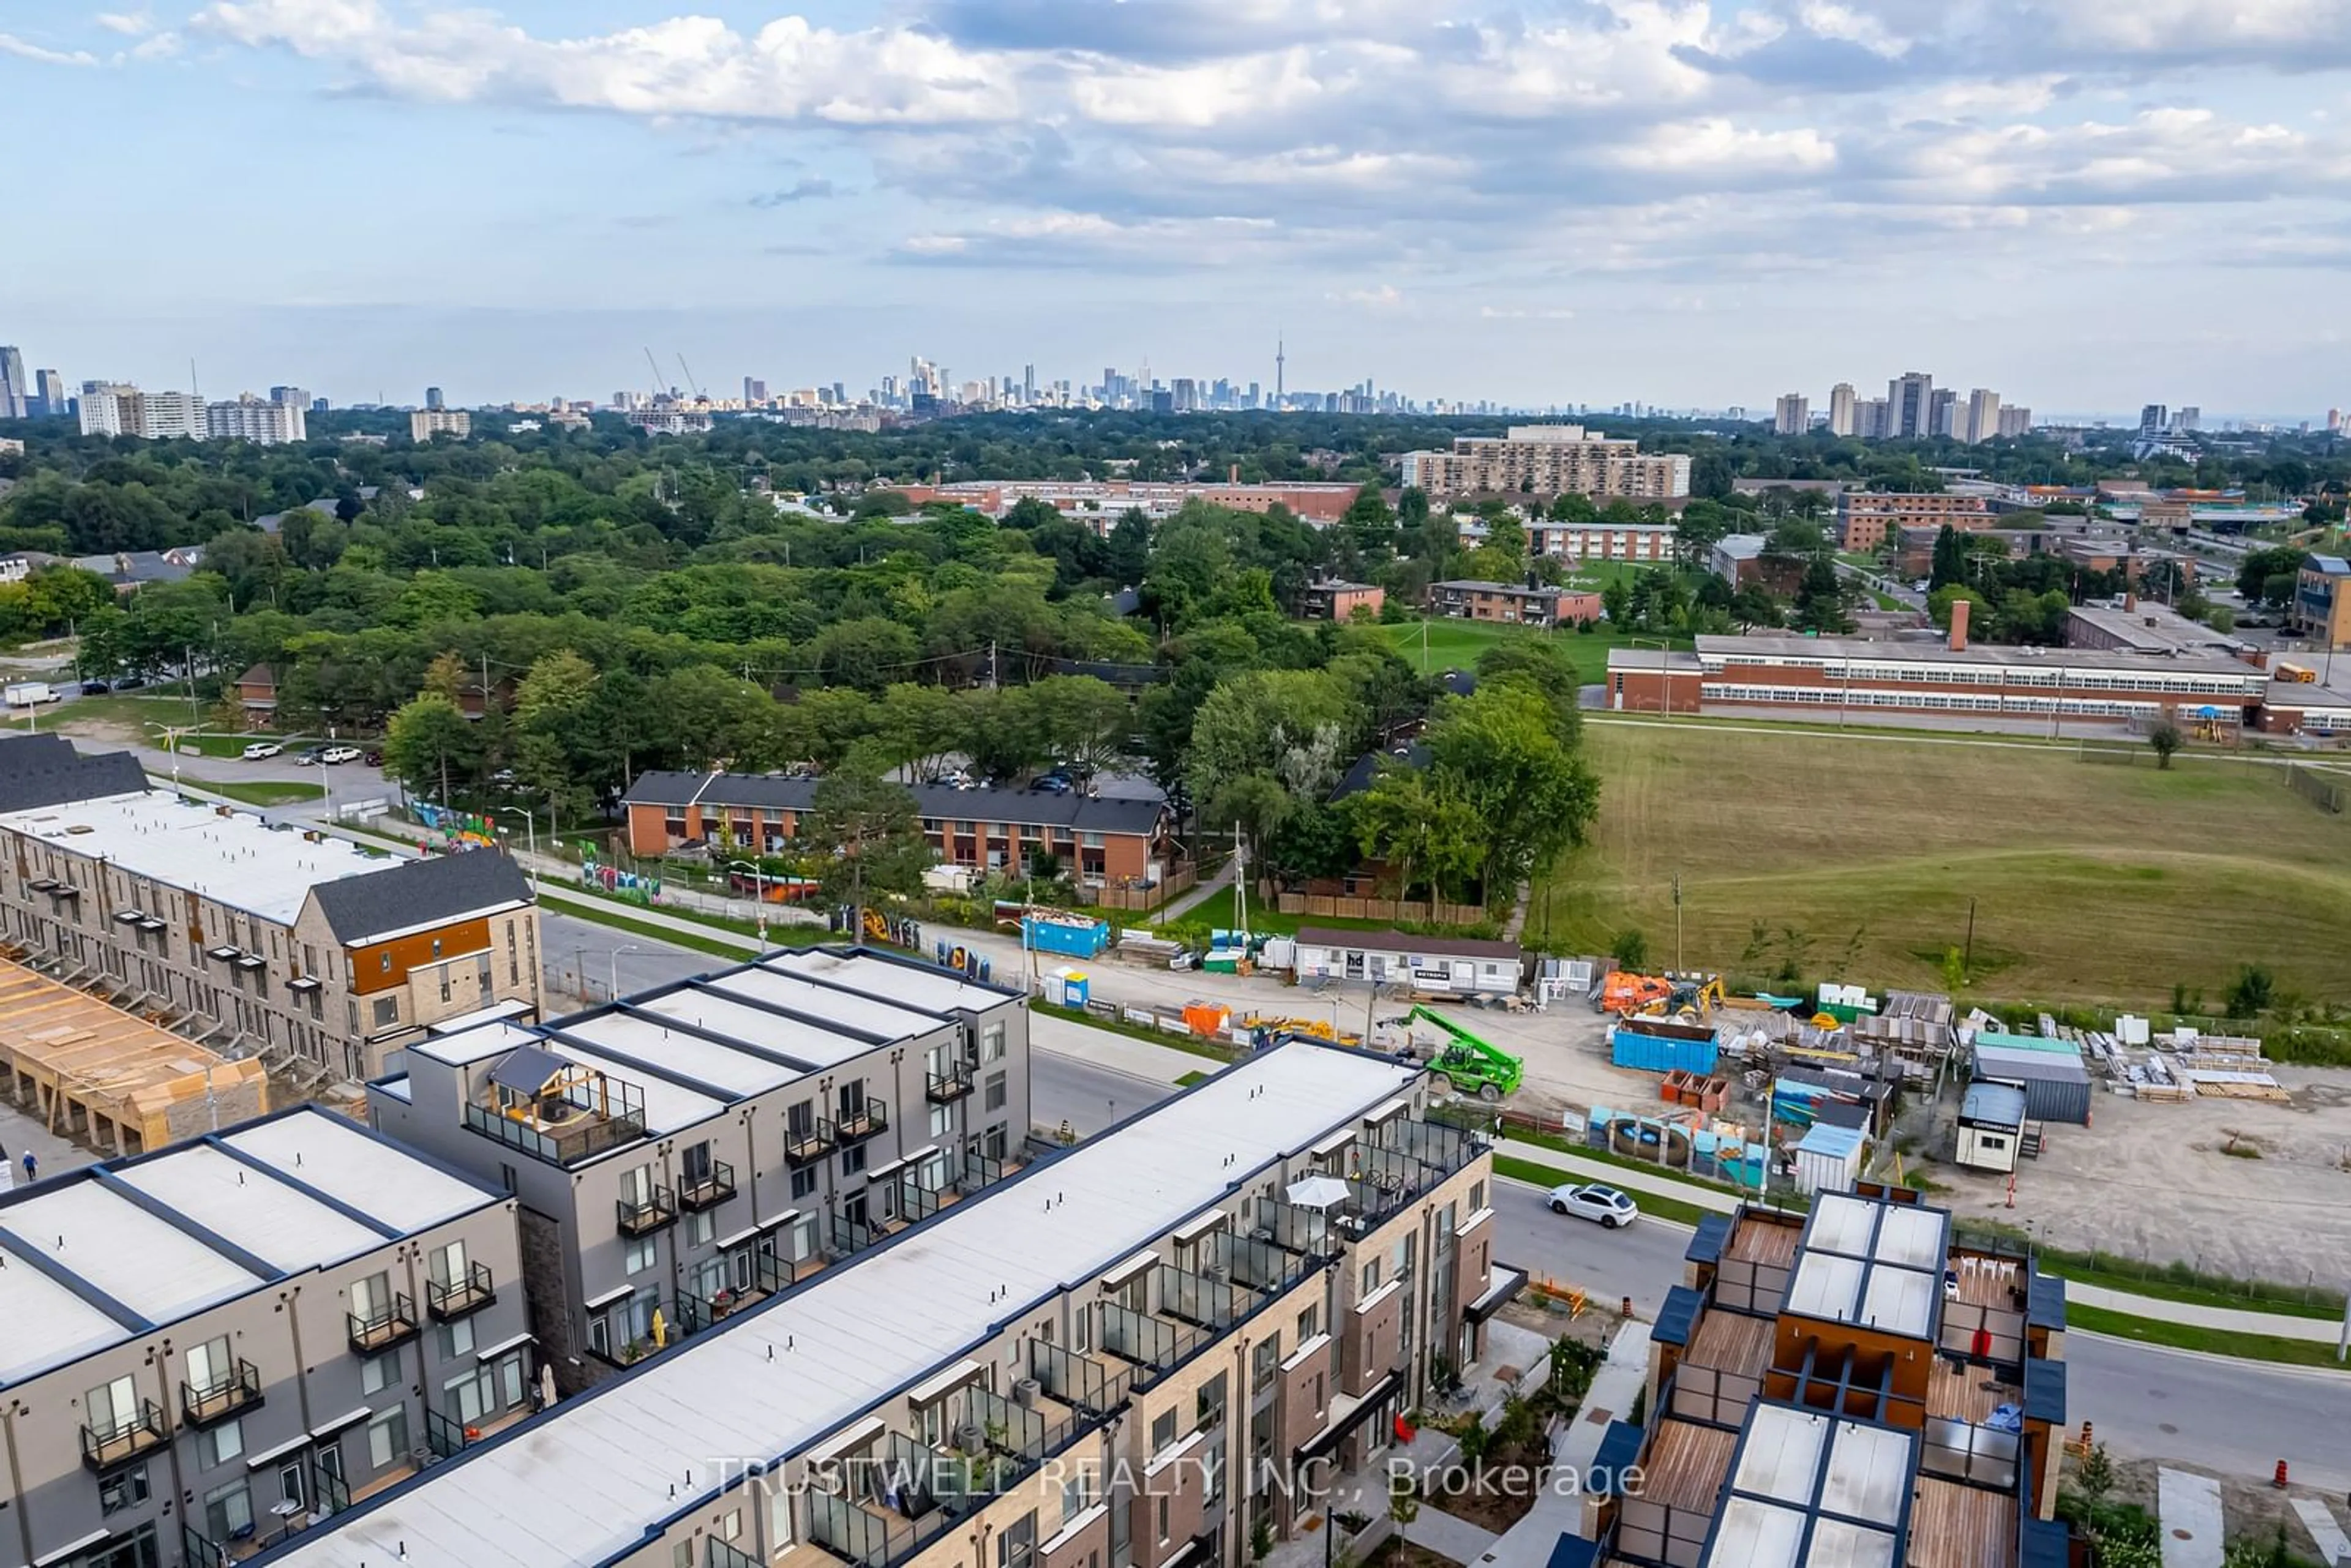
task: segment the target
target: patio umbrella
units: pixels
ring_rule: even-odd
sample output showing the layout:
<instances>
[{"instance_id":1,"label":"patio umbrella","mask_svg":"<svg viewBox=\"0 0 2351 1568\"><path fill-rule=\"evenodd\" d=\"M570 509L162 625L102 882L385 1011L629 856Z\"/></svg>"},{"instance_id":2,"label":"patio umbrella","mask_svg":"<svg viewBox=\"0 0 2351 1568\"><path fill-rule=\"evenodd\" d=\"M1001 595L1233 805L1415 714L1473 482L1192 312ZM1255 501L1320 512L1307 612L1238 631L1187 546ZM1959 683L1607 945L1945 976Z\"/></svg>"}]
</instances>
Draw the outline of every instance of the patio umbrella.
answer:
<instances>
[{"instance_id":1,"label":"patio umbrella","mask_svg":"<svg viewBox=\"0 0 2351 1568\"><path fill-rule=\"evenodd\" d=\"M551 1407L557 1403L558 1392L551 1363L542 1363L539 1378L542 1408Z\"/></svg>"},{"instance_id":2,"label":"patio umbrella","mask_svg":"<svg viewBox=\"0 0 2351 1568\"><path fill-rule=\"evenodd\" d=\"M1291 1183L1286 1190L1287 1202L1296 1207L1316 1209L1324 1209L1347 1202L1353 1194L1346 1181L1328 1176L1313 1176Z\"/></svg>"},{"instance_id":3,"label":"patio umbrella","mask_svg":"<svg viewBox=\"0 0 2351 1568\"><path fill-rule=\"evenodd\" d=\"M651 1337L656 1351L666 1347L666 1324L662 1310L656 1307L652 1313L650 1326Z\"/></svg>"}]
</instances>

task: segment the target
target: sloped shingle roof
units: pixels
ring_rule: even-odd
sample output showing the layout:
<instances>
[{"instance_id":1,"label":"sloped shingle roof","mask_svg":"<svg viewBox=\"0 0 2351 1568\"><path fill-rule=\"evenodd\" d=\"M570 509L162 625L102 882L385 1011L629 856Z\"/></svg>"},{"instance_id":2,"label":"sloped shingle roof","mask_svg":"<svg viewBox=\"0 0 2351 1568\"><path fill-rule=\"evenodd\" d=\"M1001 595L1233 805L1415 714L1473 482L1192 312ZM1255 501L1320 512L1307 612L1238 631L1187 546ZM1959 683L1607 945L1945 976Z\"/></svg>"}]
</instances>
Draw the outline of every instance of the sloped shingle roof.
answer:
<instances>
[{"instance_id":1,"label":"sloped shingle roof","mask_svg":"<svg viewBox=\"0 0 2351 1568\"><path fill-rule=\"evenodd\" d=\"M349 945L389 933L432 925L496 906L530 902L532 891L519 868L507 856L490 850L413 860L367 875L346 877L319 883L311 893L337 938Z\"/></svg>"}]
</instances>

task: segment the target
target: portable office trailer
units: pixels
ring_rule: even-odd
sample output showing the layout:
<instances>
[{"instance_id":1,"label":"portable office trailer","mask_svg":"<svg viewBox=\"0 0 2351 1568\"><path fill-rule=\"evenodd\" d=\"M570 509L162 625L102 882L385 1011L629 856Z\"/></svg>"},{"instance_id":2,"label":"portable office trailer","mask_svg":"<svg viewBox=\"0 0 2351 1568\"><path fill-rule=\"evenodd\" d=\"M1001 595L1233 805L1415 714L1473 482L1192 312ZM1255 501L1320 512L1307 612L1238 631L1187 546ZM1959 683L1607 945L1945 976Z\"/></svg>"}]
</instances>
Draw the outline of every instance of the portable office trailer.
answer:
<instances>
[{"instance_id":1,"label":"portable office trailer","mask_svg":"<svg viewBox=\"0 0 2351 1568\"><path fill-rule=\"evenodd\" d=\"M2037 1050L2022 1051L1977 1043L1973 1052L1973 1077L1977 1080L2013 1085L2024 1093L2026 1116L2039 1121L2087 1124L2090 1119L2091 1079L2077 1052L2071 1053Z\"/></svg>"},{"instance_id":2,"label":"portable office trailer","mask_svg":"<svg viewBox=\"0 0 2351 1568\"><path fill-rule=\"evenodd\" d=\"M1966 1089L1958 1120L1955 1158L1959 1164L1971 1168L2003 1173L2016 1170L2027 1113L2027 1096L2023 1090L2007 1083L1976 1082Z\"/></svg>"}]
</instances>

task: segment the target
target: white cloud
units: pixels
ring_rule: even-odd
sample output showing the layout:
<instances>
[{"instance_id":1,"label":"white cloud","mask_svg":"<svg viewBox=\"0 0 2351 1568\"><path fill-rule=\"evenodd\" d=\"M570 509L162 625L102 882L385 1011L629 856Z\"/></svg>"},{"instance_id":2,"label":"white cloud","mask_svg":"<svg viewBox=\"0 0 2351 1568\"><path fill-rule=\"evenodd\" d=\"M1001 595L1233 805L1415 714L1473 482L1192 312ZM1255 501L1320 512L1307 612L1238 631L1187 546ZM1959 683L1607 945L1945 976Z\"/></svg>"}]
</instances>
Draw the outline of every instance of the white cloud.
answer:
<instances>
[{"instance_id":1,"label":"white cloud","mask_svg":"<svg viewBox=\"0 0 2351 1568\"><path fill-rule=\"evenodd\" d=\"M1405 296L1393 285L1384 283L1373 286L1326 294L1325 298L1333 302L1375 310L1391 311L1403 308L1406 302Z\"/></svg>"},{"instance_id":2,"label":"white cloud","mask_svg":"<svg viewBox=\"0 0 2351 1568\"><path fill-rule=\"evenodd\" d=\"M144 12L131 14L100 13L92 19L100 28L123 36L133 37L142 37L153 29L152 18Z\"/></svg>"},{"instance_id":3,"label":"white cloud","mask_svg":"<svg viewBox=\"0 0 2351 1568\"><path fill-rule=\"evenodd\" d=\"M99 63L96 57L85 51L60 51L38 46L8 33L0 32L0 54L39 63L76 67L92 67Z\"/></svg>"}]
</instances>

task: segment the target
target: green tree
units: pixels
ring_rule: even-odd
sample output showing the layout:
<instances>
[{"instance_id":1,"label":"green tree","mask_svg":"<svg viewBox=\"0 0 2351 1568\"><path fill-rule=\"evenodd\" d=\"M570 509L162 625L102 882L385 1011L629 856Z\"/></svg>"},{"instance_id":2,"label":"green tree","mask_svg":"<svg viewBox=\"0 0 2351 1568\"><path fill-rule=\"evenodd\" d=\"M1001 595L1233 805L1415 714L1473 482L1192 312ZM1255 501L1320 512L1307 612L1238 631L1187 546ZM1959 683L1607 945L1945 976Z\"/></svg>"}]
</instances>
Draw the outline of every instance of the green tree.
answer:
<instances>
[{"instance_id":1,"label":"green tree","mask_svg":"<svg viewBox=\"0 0 2351 1568\"><path fill-rule=\"evenodd\" d=\"M1969 576L1966 545L1951 524L1945 524L1939 528L1932 549L1929 577L1930 591L1966 581Z\"/></svg>"},{"instance_id":2,"label":"green tree","mask_svg":"<svg viewBox=\"0 0 2351 1568\"><path fill-rule=\"evenodd\" d=\"M1128 739L1135 728L1134 709L1124 695L1098 677L1081 675L1050 675L1029 687L1027 698L1044 752L1049 758L1091 774L1108 769L1126 755Z\"/></svg>"},{"instance_id":3,"label":"green tree","mask_svg":"<svg viewBox=\"0 0 2351 1568\"><path fill-rule=\"evenodd\" d=\"M1648 950L1646 936L1636 928L1628 928L1616 934L1612 943L1611 953L1617 968L1629 972L1646 971L1648 962Z\"/></svg>"},{"instance_id":4,"label":"green tree","mask_svg":"<svg viewBox=\"0 0 2351 1568\"><path fill-rule=\"evenodd\" d=\"M885 781L872 758L855 758L819 781L799 835L825 900L862 910L870 894L912 896L921 892L924 873L933 862L933 852L922 831L916 799L906 788Z\"/></svg>"},{"instance_id":5,"label":"green tree","mask_svg":"<svg viewBox=\"0 0 2351 1568\"><path fill-rule=\"evenodd\" d=\"M475 726L449 696L428 690L403 705L392 716L382 745L386 770L417 793L428 793L445 805L451 800L451 776L464 777L479 766L479 743Z\"/></svg>"},{"instance_id":6,"label":"green tree","mask_svg":"<svg viewBox=\"0 0 2351 1568\"><path fill-rule=\"evenodd\" d=\"M2267 967L2261 964L2246 964L2241 966L2228 990L2225 1006L2228 1015L2232 1018L2251 1018L2267 1010L2273 1004L2275 994L2274 977Z\"/></svg>"},{"instance_id":7,"label":"green tree","mask_svg":"<svg viewBox=\"0 0 2351 1568\"><path fill-rule=\"evenodd\" d=\"M1450 706L1426 734L1434 773L1467 804L1485 830L1479 879L1489 904L1506 895L1522 881L1551 867L1564 851L1583 841L1598 805L1600 781L1560 737L1551 706L1540 695L1513 681L1486 686Z\"/></svg>"},{"instance_id":8,"label":"green tree","mask_svg":"<svg viewBox=\"0 0 2351 1568\"><path fill-rule=\"evenodd\" d=\"M1456 888L1479 870L1484 849L1482 825L1474 811L1443 781L1414 768L1390 766L1349 803L1359 846L1364 856L1385 863L1394 872L1394 897L1405 900L1417 881L1426 881L1438 895Z\"/></svg>"},{"instance_id":9,"label":"green tree","mask_svg":"<svg viewBox=\"0 0 2351 1568\"><path fill-rule=\"evenodd\" d=\"M2174 719L2166 715L2148 731L2147 741L2157 758L2158 768L2168 769L2175 755L2185 744L2185 735Z\"/></svg>"},{"instance_id":10,"label":"green tree","mask_svg":"<svg viewBox=\"0 0 2351 1568\"><path fill-rule=\"evenodd\" d=\"M1794 600L1791 623L1799 629L1825 635L1851 632L1855 622L1846 609L1844 586L1829 559L1816 556L1806 566Z\"/></svg>"}]
</instances>

